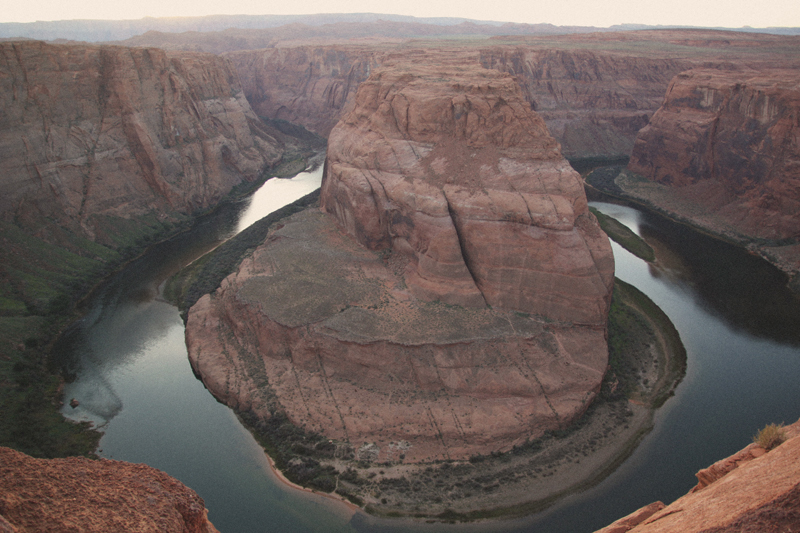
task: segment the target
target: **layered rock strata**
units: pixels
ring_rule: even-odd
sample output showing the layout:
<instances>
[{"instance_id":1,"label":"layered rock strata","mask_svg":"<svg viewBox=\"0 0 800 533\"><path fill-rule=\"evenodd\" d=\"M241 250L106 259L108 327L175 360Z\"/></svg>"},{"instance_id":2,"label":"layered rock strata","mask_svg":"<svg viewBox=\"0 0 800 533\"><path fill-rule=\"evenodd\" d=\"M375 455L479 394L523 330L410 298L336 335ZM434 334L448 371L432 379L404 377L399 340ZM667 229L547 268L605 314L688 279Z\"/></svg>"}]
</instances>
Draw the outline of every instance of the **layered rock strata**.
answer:
<instances>
[{"instance_id":1,"label":"layered rock strata","mask_svg":"<svg viewBox=\"0 0 800 533\"><path fill-rule=\"evenodd\" d=\"M99 532L120 531L133 532L218 533L208 518L204 502L196 493L165 473L146 465L107 460L95 461L77 457L62 459L36 459L8 448L0 448L0 531L13 533L20 532L47 532L66 531Z\"/></svg>"},{"instance_id":2,"label":"layered rock strata","mask_svg":"<svg viewBox=\"0 0 800 533\"><path fill-rule=\"evenodd\" d=\"M113 240L101 230L103 217L136 218L147 214L184 213L211 206L237 184L257 177L265 166L279 160L283 147L264 127L248 105L234 69L227 60L208 54L170 54L156 49L101 46L54 45L31 41L0 43L0 99L2 103L0 131L0 217L43 234L42 220L106 244Z\"/></svg>"},{"instance_id":3,"label":"layered rock strata","mask_svg":"<svg viewBox=\"0 0 800 533\"><path fill-rule=\"evenodd\" d=\"M652 201L720 232L759 241L758 245L770 248L779 265L790 271L800 269L800 101L800 78L795 70L732 70L696 69L679 74L671 83L662 106L638 136L628 169L666 187L678 201L667 207L668 195L652 196ZM695 205L703 212L696 214L690 212Z\"/></svg>"},{"instance_id":4,"label":"layered rock strata","mask_svg":"<svg viewBox=\"0 0 800 533\"><path fill-rule=\"evenodd\" d=\"M751 531L793 531L800 522L800 421L785 428L787 441L768 452L756 444L752 444L739 452L697 473L698 483L689 493L667 506L660 502L655 502L600 530L596 533L662 533L679 531L685 533L715 532L720 533Z\"/></svg>"},{"instance_id":5,"label":"layered rock strata","mask_svg":"<svg viewBox=\"0 0 800 533\"><path fill-rule=\"evenodd\" d=\"M331 133L321 201L324 212L307 211L286 220L213 294L204 297L188 312L187 343L192 364L208 388L227 404L266 420L280 411L298 426L352 446L358 459L420 461L463 458L505 449L567 424L584 411L598 391L607 364L606 319L613 280L613 258L608 241L588 211L579 176L568 166L540 118L532 112L512 77L481 68L469 70L443 62L429 69L404 63L374 73L359 89L354 110Z\"/></svg>"}]
</instances>

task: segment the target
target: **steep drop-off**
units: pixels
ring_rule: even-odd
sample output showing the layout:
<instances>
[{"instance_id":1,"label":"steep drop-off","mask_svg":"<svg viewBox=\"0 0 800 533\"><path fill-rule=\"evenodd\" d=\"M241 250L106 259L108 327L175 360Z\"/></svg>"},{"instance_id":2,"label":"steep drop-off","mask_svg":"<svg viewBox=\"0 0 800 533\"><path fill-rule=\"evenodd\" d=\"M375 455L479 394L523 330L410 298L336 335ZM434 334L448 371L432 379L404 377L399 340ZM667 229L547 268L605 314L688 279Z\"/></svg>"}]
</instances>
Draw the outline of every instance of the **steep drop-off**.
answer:
<instances>
[{"instance_id":1,"label":"steep drop-off","mask_svg":"<svg viewBox=\"0 0 800 533\"><path fill-rule=\"evenodd\" d=\"M5 533L28 532L58 532L73 531L105 533L112 531L182 533L217 533L216 529L208 520L204 502L196 493L167 474L146 465L107 460L92 461L84 458L36 459L10 449L0 447L0 531Z\"/></svg>"},{"instance_id":2,"label":"steep drop-off","mask_svg":"<svg viewBox=\"0 0 800 533\"><path fill-rule=\"evenodd\" d=\"M790 272L800 270L800 110L800 78L795 70L727 70L697 69L678 74L670 85L663 105L639 134L628 169L665 187L648 189L632 180L626 189L647 198L656 205L693 221L715 232L725 234L761 249L776 264Z\"/></svg>"},{"instance_id":3,"label":"steep drop-off","mask_svg":"<svg viewBox=\"0 0 800 533\"><path fill-rule=\"evenodd\" d=\"M602 529L596 533L670 533L678 531L682 533L793 532L800 523L800 421L784 428L786 441L769 452L757 444L752 444L735 454L697 473L698 483L689 493L667 506L659 501L640 509Z\"/></svg>"},{"instance_id":4,"label":"steep drop-off","mask_svg":"<svg viewBox=\"0 0 800 533\"><path fill-rule=\"evenodd\" d=\"M214 204L237 183L254 179L267 164L276 162L282 153L279 144L253 114L230 64L219 56L192 54L169 55L162 50L115 47L58 46L35 42L2 43L0 47L3 115L0 124L0 213L5 221L37 227L44 219L104 243L102 217L132 218L150 213L188 212Z\"/></svg>"},{"instance_id":5,"label":"steep drop-off","mask_svg":"<svg viewBox=\"0 0 800 533\"><path fill-rule=\"evenodd\" d=\"M510 448L579 417L597 393L607 365L606 319L613 280L613 258L609 244L588 209L579 177L560 155L558 147L511 77L479 67L470 70L437 57L435 68L400 62L374 73L359 87L354 110L332 131L320 204L334 216L310 210L285 220L215 293L204 297L188 312L187 343L192 364L211 392L227 403L266 422L280 414L306 430L331 438L340 456L363 460L420 461L463 458Z\"/></svg>"},{"instance_id":6,"label":"steep drop-off","mask_svg":"<svg viewBox=\"0 0 800 533\"><path fill-rule=\"evenodd\" d=\"M374 39L368 43L346 44L339 42L300 45L290 40L272 43L272 48L264 50L242 50L225 55L235 64L243 83L244 91L258 115L297 122L326 137L338 120L352 110L356 87L377 67L398 57L422 57L424 50L436 50L471 68L475 64L509 73L517 79L527 100L540 115L568 158L612 158L630 155L637 133L660 106L671 79L681 71L702 66L729 68L735 64L758 68L791 68L800 65L799 38L725 31L687 30L639 31L529 37L493 37L488 45L486 40L451 42L433 39L423 42Z\"/></svg>"},{"instance_id":7,"label":"steep drop-off","mask_svg":"<svg viewBox=\"0 0 800 533\"><path fill-rule=\"evenodd\" d=\"M64 422L56 411L57 381L46 361L46 346L64 325L75 303L112 268L188 220L193 213L213 206L241 182L256 180L266 167L280 160L293 141L267 126L253 113L242 92L235 70L226 59L207 54L168 54L161 50L110 46L56 45L28 41L0 43L0 298L0 405L4 414L0 423L0 443L16 446L38 456L90 452L89 443L70 444L65 434L73 434L75 426Z\"/></svg>"}]
</instances>

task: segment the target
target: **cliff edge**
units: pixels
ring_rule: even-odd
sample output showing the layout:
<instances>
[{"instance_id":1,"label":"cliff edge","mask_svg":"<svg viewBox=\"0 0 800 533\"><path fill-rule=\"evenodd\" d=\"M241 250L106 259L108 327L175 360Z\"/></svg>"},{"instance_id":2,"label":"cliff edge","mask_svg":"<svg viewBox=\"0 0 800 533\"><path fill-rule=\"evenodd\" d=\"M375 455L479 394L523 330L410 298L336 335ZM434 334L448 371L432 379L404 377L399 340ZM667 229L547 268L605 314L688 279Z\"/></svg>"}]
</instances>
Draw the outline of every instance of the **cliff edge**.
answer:
<instances>
[{"instance_id":1,"label":"cliff edge","mask_svg":"<svg viewBox=\"0 0 800 533\"><path fill-rule=\"evenodd\" d=\"M7 448L0 447L0 531L6 533L71 531L94 532L124 531L129 532L219 533L208 520L204 502L196 493L168 475L147 465L108 460L92 460L76 457L61 459L37 459Z\"/></svg>"},{"instance_id":2,"label":"cliff edge","mask_svg":"<svg viewBox=\"0 0 800 533\"><path fill-rule=\"evenodd\" d=\"M619 183L625 191L690 220L712 231L749 245L785 271L792 273L800 271L800 123L800 81L795 70L767 69L757 70L741 69L733 70L695 69L679 74L671 83L662 106L638 135L628 169L657 184L652 186L632 179Z\"/></svg>"},{"instance_id":3,"label":"cliff edge","mask_svg":"<svg viewBox=\"0 0 800 533\"><path fill-rule=\"evenodd\" d=\"M698 483L691 492L667 506L660 502L646 506L602 529L596 533L662 533L679 531L683 533L781 532L792 532L800 522L800 421L784 428L787 441L768 452L757 444L752 444L735 454L697 473Z\"/></svg>"}]
</instances>

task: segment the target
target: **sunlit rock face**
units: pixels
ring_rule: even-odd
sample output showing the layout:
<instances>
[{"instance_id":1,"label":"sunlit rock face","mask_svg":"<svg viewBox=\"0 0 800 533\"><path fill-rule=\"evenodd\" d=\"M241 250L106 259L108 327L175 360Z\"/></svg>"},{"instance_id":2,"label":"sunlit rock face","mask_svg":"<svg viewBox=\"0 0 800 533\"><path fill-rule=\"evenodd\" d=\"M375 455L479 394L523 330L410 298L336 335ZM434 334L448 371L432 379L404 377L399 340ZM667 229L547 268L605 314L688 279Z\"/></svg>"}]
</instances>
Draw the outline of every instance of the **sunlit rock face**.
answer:
<instances>
[{"instance_id":1,"label":"sunlit rock face","mask_svg":"<svg viewBox=\"0 0 800 533\"><path fill-rule=\"evenodd\" d=\"M357 458L411 462L463 458L511 448L552 429L567 426L587 408L597 394L607 366L606 319L613 278L613 256L607 239L588 210L579 176L569 167L540 118L529 108L513 78L495 71L427 55L374 72L359 88L353 109L331 133L321 198L322 210L307 210L283 221L215 292L200 299L189 311L186 334L190 360L208 388L221 400L265 423L276 414L353 450Z\"/></svg>"},{"instance_id":2,"label":"sunlit rock face","mask_svg":"<svg viewBox=\"0 0 800 533\"><path fill-rule=\"evenodd\" d=\"M540 315L558 321L600 325L605 322L613 276L613 258L607 240L588 211L580 177L561 156L557 142L550 136L542 119L528 106L513 78L495 71L478 68L460 70L440 64L431 67L391 68L377 72L359 87L355 109L332 131L321 199L323 209L334 215L342 228L370 250L390 250L406 259L405 281L417 298L475 307L488 306Z\"/></svg>"},{"instance_id":3,"label":"sunlit rock face","mask_svg":"<svg viewBox=\"0 0 800 533\"><path fill-rule=\"evenodd\" d=\"M89 533L104 533L109 531L183 533L219 533L207 517L208 512L202 499L195 492L165 473L146 465L107 460L90 460L83 457L72 457L60 459L37 459L7 448L0 447L0 531L12 533L31 531L81 531Z\"/></svg>"}]
</instances>

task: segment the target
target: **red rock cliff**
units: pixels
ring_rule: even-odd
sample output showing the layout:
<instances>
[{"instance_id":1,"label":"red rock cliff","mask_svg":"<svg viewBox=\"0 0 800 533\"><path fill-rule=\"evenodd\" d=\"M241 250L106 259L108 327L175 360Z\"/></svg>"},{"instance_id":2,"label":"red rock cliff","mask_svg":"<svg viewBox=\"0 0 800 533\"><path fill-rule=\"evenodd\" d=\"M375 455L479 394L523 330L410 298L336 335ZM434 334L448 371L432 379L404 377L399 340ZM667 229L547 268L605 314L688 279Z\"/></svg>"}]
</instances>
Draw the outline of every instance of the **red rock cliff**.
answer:
<instances>
[{"instance_id":1,"label":"red rock cliff","mask_svg":"<svg viewBox=\"0 0 800 533\"><path fill-rule=\"evenodd\" d=\"M729 533L752 532L795 532L800 521L800 421L785 428L787 441L768 452L754 443L739 452L697 473L699 483L689 493L667 506L659 502L646 506L602 529L595 533Z\"/></svg>"},{"instance_id":2,"label":"red rock cliff","mask_svg":"<svg viewBox=\"0 0 800 533\"><path fill-rule=\"evenodd\" d=\"M106 216L130 218L152 213L180 212L187 214L196 209L211 206L239 182L255 178L265 165L276 161L282 154L278 142L268 134L247 103L234 70L228 61L212 55L187 53L169 54L161 50L102 46L52 45L36 42L0 42L0 216L7 221L14 220L24 227L39 228L44 219L82 235L97 238L96 218Z\"/></svg>"},{"instance_id":3,"label":"red rock cliff","mask_svg":"<svg viewBox=\"0 0 800 533\"><path fill-rule=\"evenodd\" d=\"M5 533L74 531L105 533L113 531L138 532L217 533L216 528L209 522L203 500L193 491L166 474L146 465L106 460L94 461L77 457L62 459L36 459L10 449L0 447L0 530Z\"/></svg>"},{"instance_id":4,"label":"red rock cliff","mask_svg":"<svg viewBox=\"0 0 800 533\"><path fill-rule=\"evenodd\" d=\"M520 46L515 48L499 47L481 52L481 62L487 68L494 68L516 76L537 113L544 119L551 133L561 144L564 155L568 157L623 156L630 154L637 132L646 125L649 118L661 104L665 88L674 75L689 67L690 63L684 59L671 59L589 50L546 50Z\"/></svg>"},{"instance_id":5,"label":"red rock cliff","mask_svg":"<svg viewBox=\"0 0 800 533\"><path fill-rule=\"evenodd\" d=\"M646 128L639 133L629 166L630 170L672 188L678 196L693 200L744 236L798 245L800 235L800 90L800 77L795 70L727 70L697 69L678 74L670 85L663 104ZM795 261L794 270L800 268L800 261Z\"/></svg>"}]
</instances>

